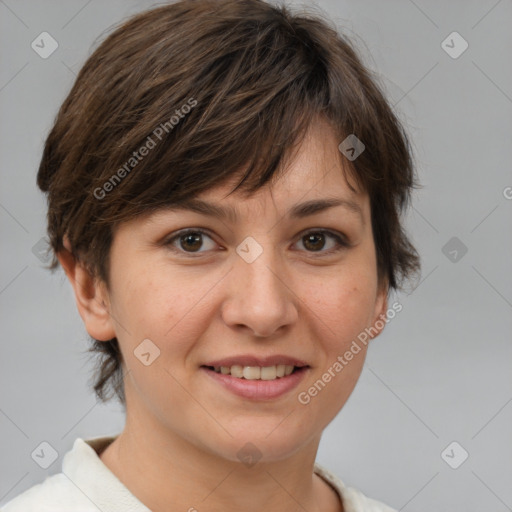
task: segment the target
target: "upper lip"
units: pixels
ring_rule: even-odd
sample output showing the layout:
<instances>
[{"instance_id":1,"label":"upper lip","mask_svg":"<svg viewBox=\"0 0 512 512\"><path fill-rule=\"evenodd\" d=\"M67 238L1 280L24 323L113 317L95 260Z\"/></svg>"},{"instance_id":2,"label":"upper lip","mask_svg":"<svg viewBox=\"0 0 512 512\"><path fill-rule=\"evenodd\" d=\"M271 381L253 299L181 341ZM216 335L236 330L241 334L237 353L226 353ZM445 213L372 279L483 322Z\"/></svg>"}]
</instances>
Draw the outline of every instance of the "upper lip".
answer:
<instances>
[{"instance_id":1,"label":"upper lip","mask_svg":"<svg viewBox=\"0 0 512 512\"><path fill-rule=\"evenodd\" d=\"M269 367L276 365L287 365L299 367L310 366L303 361L296 358L284 355L276 355L261 357L247 354L245 355L233 356L209 362L202 366L222 367L220 366L229 367L236 365L247 366Z\"/></svg>"}]
</instances>

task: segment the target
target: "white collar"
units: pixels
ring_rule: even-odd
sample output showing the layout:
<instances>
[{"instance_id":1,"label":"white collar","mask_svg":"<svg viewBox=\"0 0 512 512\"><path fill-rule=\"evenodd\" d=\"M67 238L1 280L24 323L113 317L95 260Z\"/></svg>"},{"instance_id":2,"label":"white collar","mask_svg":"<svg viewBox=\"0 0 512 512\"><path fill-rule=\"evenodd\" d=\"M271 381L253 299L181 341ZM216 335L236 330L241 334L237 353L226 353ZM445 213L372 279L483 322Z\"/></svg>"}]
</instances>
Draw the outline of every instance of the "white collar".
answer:
<instances>
[{"instance_id":1,"label":"white collar","mask_svg":"<svg viewBox=\"0 0 512 512\"><path fill-rule=\"evenodd\" d=\"M138 500L101 460L98 454L118 436L116 435L91 438L87 439L77 438L71 450L64 455L62 466L62 473L68 477L71 481L87 498L103 512L152 512L145 505ZM315 461L314 472L330 485L338 494L343 503L345 512L362 512L369 509L370 502L383 506L371 509L385 512L394 510L367 498L360 491L346 486L338 477Z\"/></svg>"}]
</instances>

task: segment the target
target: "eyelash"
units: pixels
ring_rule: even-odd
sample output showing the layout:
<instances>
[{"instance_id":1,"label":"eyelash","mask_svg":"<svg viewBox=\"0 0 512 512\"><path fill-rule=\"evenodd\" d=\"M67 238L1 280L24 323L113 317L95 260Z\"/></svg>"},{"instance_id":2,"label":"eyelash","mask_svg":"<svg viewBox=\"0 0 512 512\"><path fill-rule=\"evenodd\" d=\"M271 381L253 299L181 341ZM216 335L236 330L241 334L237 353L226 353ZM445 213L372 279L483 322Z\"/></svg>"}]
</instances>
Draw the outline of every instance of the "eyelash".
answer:
<instances>
[{"instance_id":1,"label":"eyelash","mask_svg":"<svg viewBox=\"0 0 512 512\"><path fill-rule=\"evenodd\" d=\"M327 235L333 238L337 245L333 248L326 251L307 251L315 257L320 257L323 255L330 255L336 253L349 247L350 245L342 236L330 230L320 229L314 230L314 229L303 233L299 238L299 240L310 234L322 234ZM199 252L189 252L178 249L172 245L174 241L187 234L199 234L207 236L213 240L211 235L205 230L201 228L188 228L174 234L164 242L164 246L168 247L172 251L176 253L185 254L191 257L199 257L207 251Z\"/></svg>"}]
</instances>

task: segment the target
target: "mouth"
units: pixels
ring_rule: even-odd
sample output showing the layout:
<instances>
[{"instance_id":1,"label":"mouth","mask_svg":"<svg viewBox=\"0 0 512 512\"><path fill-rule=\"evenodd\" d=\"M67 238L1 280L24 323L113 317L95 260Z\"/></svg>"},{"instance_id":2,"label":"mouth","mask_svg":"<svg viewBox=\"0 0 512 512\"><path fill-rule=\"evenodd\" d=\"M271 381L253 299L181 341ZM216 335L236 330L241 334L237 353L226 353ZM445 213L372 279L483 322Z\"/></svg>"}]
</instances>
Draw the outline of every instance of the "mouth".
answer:
<instances>
[{"instance_id":1,"label":"mouth","mask_svg":"<svg viewBox=\"0 0 512 512\"><path fill-rule=\"evenodd\" d=\"M279 364L280 365L262 366L244 366L240 365L224 366L210 366L204 365L201 367L219 374L230 376L238 379L270 381L281 379L290 375L304 370L309 367L308 365L302 366Z\"/></svg>"},{"instance_id":2,"label":"mouth","mask_svg":"<svg viewBox=\"0 0 512 512\"><path fill-rule=\"evenodd\" d=\"M265 367L236 365L228 366L219 366L201 365L200 370L208 378L222 389L242 398L254 401L269 401L285 396L297 387L310 371L310 366L281 365L263 366Z\"/></svg>"}]
</instances>

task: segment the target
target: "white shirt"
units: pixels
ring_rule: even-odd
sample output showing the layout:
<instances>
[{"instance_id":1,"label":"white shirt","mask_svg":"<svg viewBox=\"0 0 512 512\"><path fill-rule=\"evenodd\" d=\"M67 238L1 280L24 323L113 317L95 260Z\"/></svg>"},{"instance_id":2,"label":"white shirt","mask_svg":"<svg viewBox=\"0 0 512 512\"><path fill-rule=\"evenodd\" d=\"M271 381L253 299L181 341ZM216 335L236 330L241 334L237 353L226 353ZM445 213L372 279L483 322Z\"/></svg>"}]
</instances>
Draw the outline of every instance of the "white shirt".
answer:
<instances>
[{"instance_id":1,"label":"white shirt","mask_svg":"<svg viewBox=\"0 0 512 512\"><path fill-rule=\"evenodd\" d=\"M62 466L62 472L48 477L41 483L33 486L10 501L3 507L1 512L149 512L152 511L139 501L109 469L98 456L117 436L107 436L88 439L77 438L71 450L64 455ZM340 497L346 512L395 512L397 511L375 500L368 498L358 490L344 485L340 479L317 463L314 464L314 472L334 488Z\"/></svg>"}]
</instances>

